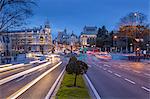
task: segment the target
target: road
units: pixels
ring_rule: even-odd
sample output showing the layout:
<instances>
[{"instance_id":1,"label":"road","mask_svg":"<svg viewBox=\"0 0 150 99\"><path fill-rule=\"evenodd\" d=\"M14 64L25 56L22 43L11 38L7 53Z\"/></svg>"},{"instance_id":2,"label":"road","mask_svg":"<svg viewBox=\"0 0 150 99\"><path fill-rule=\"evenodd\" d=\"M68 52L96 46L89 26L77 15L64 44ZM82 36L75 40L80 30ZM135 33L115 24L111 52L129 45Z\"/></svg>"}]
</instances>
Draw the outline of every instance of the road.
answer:
<instances>
[{"instance_id":1,"label":"road","mask_svg":"<svg viewBox=\"0 0 150 99\"><path fill-rule=\"evenodd\" d=\"M47 62L44 62L40 63L28 64L24 64L26 65L18 68L12 69L2 72L0 72L0 81L2 79L10 76L18 73L32 68L39 65L46 63Z\"/></svg>"},{"instance_id":2,"label":"road","mask_svg":"<svg viewBox=\"0 0 150 99\"><path fill-rule=\"evenodd\" d=\"M88 63L89 69L87 73L87 75L96 89L98 93L101 97L103 99L150 99L150 66L149 64L132 62L120 60L105 60L97 59L95 56L91 55L83 55L85 56L81 56L80 59L86 61L84 62Z\"/></svg>"},{"instance_id":3,"label":"road","mask_svg":"<svg viewBox=\"0 0 150 99\"><path fill-rule=\"evenodd\" d=\"M57 78L64 67L66 63L66 62L61 65L57 67L52 71L45 76L30 88L17 98L26 99L26 98L39 99L46 97L44 96L46 95L53 84L54 82ZM28 84L32 81L37 78L41 75L46 72L50 69L57 64L58 64L58 62L54 62L56 63L50 64L50 65L39 69L33 72L27 74L11 81L2 85L0 85L0 99L4 99L10 96L15 93L22 88Z\"/></svg>"}]
</instances>

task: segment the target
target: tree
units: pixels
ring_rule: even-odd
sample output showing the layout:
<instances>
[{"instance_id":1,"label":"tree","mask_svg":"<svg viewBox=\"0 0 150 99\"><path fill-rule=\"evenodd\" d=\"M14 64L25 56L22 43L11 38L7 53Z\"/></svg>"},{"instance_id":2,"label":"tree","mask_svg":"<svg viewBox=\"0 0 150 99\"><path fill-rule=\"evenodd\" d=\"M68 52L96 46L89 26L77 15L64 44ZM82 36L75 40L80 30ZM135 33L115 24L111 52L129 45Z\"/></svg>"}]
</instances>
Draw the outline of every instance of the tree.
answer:
<instances>
[{"instance_id":1,"label":"tree","mask_svg":"<svg viewBox=\"0 0 150 99\"><path fill-rule=\"evenodd\" d=\"M25 20L34 14L33 13L32 7L36 5L36 4L34 0L0 0L0 32L8 30L13 28L13 29L17 27L19 27L26 23Z\"/></svg>"},{"instance_id":2,"label":"tree","mask_svg":"<svg viewBox=\"0 0 150 99\"><path fill-rule=\"evenodd\" d=\"M127 26L131 25L129 26L133 25L131 26L140 25L146 25L147 19L146 15L142 14L144 13L136 12L132 12L122 18L120 19L119 26L126 26L129 25Z\"/></svg>"},{"instance_id":3,"label":"tree","mask_svg":"<svg viewBox=\"0 0 150 99\"><path fill-rule=\"evenodd\" d=\"M124 17L122 18L121 19L119 25L118 38L123 38L127 39L124 41L127 43L126 46L132 44L133 44L135 49L136 51L136 47L144 48L149 41L148 37L149 38L150 38L149 31L150 31L148 27L149 27L147 22L147 18L146 15L142 14L144 13L136 12L132 12L130 13Z\"/></svg>"},{"instance_id":4,"label":"tree","mask_svg":"<svg viewBox=\"0 0 150 99\"><path fill-rule=\"evenodd\" d=\"M112 33L108 33L108 31L105 26L102 26L102 28L99 28L98 31L96 41L96 46L102 48L101 50L106 50L103 48L110 48L112 45Z\"/></svg>"},{"instance_id":5,"label":"tree","mask_svg":"<svg viewBox=\"0 0 150 99\"><path fill-rule=\"evenodd\" d=\"M86 73L88 69L88 65L82 61L78 60L76 60L78 59L74 56L70 58L69 62L66 67L66 70L68 74L75 74L74 86L76 86L77 77L78 75L82 75Z\"/></svg>"}]
</instances>

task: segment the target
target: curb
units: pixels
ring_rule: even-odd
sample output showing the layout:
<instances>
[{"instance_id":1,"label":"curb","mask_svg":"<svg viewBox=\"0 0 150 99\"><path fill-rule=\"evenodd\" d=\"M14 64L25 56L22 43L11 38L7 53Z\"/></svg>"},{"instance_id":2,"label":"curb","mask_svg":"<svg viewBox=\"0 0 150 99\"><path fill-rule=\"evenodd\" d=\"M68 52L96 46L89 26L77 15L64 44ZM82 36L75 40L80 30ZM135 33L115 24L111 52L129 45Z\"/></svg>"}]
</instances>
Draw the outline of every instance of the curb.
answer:
<instances>
[{"instance_id":1,"label":"curb","mask_svg":"<svg viewBox=\"0 0 150 99\"><path fill-rule=\"evenodd\" d=\"M52 86L45 98L46 99L55 99L56 97L56 95L58 91L61 84L61 82L63 79L65 71L65 67L58 77Z\"/></svg>"},{"instance_id":2,"label":"curb","mask_svg":"<svg viewBox=\"0 0 150 99\"><path fill-rule=\"evenodd\" d=\"M97 91L90 80L86 74L84 74L84 76L90 88L91 91L92 89L92 93L90 91L90 93L93 98L93 95L92 94L93 93L96 99L101 99L101 98Z\"/></svg>"},{"instance_id":3,"label":"curb","mask_svg":"<svg viewBox=\"0 0 150 99\"><path fill-rule=\"evenodd\" d=\"M96 98L90 86L89 85L89 84L86 78L84 77L86 76L82 76L84 80L84 82L88 90L88 91L90 98L91 99L96 99Z\"/></svg>"}]
</instances>

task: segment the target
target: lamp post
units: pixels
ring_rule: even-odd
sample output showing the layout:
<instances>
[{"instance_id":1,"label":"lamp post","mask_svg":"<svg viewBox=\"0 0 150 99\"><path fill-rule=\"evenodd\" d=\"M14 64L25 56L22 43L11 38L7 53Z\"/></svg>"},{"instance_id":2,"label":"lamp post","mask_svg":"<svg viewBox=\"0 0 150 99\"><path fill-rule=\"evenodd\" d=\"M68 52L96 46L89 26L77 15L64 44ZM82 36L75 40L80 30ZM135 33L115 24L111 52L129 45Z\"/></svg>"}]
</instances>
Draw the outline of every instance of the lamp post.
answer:
<instances>
[{"instance_id":1,"label":"lamp post","mask_svg":"<svg viewBox=\"0 0 150 99\"><path fill-rule=\"evenodd\" d=\"M149 51L149 44L146 44L147 51Z\"/></svg>"},{"instance_id":2,"label":"lamp post","mask_svg":"<svg viewBox=\"0 0 150 99\"><path fill-rule=\"evenodd\" d=\"M116 41L118 37L116 36L114 36L114 40L115 42L114 43L115 47L114 45L115 49L115 52L117 52L117 42Z\"/></svg>"},{"instance_id":3,"label":"lamp post","mask_svg":"<svg viewBox=\"0 0 150 99\"><path fill-rule=\"evenodd\" d=\"M131 42L130 47L130 51L132 54L133 50L133 44Z\"/></svg>"}]
</instances>

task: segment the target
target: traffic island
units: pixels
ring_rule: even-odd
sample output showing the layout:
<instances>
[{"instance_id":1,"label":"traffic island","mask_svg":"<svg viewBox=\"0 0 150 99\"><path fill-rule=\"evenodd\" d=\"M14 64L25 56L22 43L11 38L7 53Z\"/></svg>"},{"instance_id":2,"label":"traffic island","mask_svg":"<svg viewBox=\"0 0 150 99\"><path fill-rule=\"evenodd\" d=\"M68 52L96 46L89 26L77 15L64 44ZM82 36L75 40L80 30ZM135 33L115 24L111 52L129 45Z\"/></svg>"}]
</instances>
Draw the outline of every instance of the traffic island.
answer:
<instances>
[{"instance_id":1,"label":"traffic island","mask_svg":"<svg viewBox=\"0 0 150 99\"><path fill-rule=\"evenodd\" d=\"M77 77L77 81L76 86L73 86L74 80L75 75L71 74L73 75L65 73L63 80L60 86L60 88L57 93L56 95L56 99L90 99L90 96L86 85L83 78L82 79L82 75L80 75Z\"/></svg>"}]
</instances>

